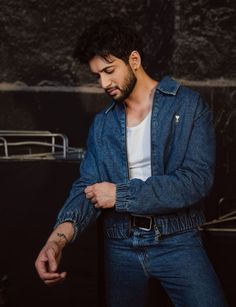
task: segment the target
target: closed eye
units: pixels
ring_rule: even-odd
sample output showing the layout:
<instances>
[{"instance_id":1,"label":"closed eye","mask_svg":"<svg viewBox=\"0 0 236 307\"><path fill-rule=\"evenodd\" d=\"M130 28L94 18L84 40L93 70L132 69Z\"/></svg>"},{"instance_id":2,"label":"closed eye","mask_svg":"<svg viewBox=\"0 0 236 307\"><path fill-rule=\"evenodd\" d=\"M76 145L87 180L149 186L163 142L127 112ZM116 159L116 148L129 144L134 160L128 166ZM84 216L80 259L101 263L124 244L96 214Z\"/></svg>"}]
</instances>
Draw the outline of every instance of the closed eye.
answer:
<instances>
[{"instance_id":1,"label":"closed eye","mask_svg":"<svg viewBox=\"0 0 236 307\"><path fill-rule=\"evenodd\" d=\"M104 70L104 72L108 74L112 74L114 71L114 69L110 70Z\"/></svg>"}]
</instances>

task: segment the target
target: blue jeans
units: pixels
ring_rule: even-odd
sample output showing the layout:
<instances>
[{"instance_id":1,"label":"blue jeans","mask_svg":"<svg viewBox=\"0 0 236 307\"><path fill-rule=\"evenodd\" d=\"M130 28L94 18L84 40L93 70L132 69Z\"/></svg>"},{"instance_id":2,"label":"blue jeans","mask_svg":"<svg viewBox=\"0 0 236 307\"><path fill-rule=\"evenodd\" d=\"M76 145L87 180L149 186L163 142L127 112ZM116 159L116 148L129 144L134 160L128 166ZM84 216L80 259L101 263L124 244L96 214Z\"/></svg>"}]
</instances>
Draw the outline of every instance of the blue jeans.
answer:
<instances>
[{"instance_id":1,"label":"blue jeans","mask_svg":"<svg viewBox=\"0 0 236 307\"><path fill-rule=\"evenodd\" d=\"M132 234L130 238L122 240L105 239L105 251L106 291L107 307L143 307L147 305L148 285L149 278L155 278L159 280L173 303L177 307L223 307L227 306L218 279L202 245L201 239L197 230L193 230L179 233L163 237L157 238L153 230L147 232L138 228L133 228ZM161 302L157 305L161 307ZM156 300L158 303L158 296Z\"/></svg>"}]
</instances>

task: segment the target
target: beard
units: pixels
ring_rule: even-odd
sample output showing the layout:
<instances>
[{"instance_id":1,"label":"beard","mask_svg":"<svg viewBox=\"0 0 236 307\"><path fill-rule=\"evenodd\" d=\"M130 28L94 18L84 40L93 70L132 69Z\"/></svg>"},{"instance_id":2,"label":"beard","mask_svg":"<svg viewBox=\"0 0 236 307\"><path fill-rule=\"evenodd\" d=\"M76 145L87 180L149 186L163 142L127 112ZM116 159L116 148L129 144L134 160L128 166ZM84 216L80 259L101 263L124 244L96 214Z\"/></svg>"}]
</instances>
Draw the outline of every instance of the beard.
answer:
<instances>
[{"instance_id":1,"label":"beard","mask_svg":"<svg viewBox=\"0 0 236 307\"><path fill-rule=\"evenodd\" d=\"M114 88L119 90L120 92L120 94L115 97L113 97L113 100L117 102L123 102L129 97L133 90L136 84L137 80L137 79L131 68L129 64L127 65L128 71L128 73L123 83L120 87L118 86L114 86Z\"/></svg>"}]
</instances>

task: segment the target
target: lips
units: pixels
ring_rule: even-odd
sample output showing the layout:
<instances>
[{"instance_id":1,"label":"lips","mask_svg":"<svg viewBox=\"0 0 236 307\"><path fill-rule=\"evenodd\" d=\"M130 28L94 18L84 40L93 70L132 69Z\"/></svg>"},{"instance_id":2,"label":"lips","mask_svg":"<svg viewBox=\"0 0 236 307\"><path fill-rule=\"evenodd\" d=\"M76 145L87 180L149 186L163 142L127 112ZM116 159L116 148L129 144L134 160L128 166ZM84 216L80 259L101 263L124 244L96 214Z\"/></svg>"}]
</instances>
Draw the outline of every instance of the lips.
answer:
<instances>
[{"instance_id":1,"label":"lips","mask_svg":"<svg viewBox=\"0 0 236 307\"><path fill-rule=\"evenodd\" d=\"M116 94L118 89L116 87L112 88L106 89L106 93L112 96Z\"/></svg>"}]
</instances>

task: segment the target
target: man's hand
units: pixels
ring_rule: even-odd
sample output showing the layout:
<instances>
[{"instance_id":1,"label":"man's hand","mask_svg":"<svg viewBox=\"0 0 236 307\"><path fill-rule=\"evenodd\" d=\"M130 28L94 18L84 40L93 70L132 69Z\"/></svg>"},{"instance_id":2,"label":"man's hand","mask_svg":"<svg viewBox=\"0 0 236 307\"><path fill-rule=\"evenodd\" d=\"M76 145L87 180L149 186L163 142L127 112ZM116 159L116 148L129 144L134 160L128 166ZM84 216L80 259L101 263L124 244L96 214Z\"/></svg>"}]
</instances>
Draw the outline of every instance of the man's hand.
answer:
<instances>
[{"instance_id":1,"label":"man's hand","mask_svg":"<svg viewBox=\"0 0 236 307\"><path fill-rule=\"evenodd\" d=\"M57 242L53 241L45 243L47 244L43 247L43 248L39 254L37 260L36 258L35 266L38 273L40 277L44 282L45 284L49 285L53 285L57 284L61 282L65 279L66 275L66 272L63 272L59 273L58 270L58 265L59 265L62 253L62 249L63 249Z\"/></svg>"},{"instance_id":2,"label":"man's hand","mask_svg":"<svg viewBox=\"0 0 236 307\"><path fill-rule=\"evenodd\" d=\"M62 251L68 242L72 240L74 233L74 228L72 222L65 222L59 225L52 233L48 239L46 244L40 252L35 262L35 266L40 278L44 281L45 284L50 285L58 284L64 280L66 276L66 272L58 272L58 268L62 255Z\"/></svg>"},{"instance_id":3,"label":"man's hand","mask_svg":"<svg viewBox=\"0 0 236 307\"><path fill-rule=\"evenodd\" d=\"M86 195L86 198L90 200L94 205L97 208L105 209L114 207L116 199L116 185L112 183L107 182L103 182L101 183L97 183L86 187L84 191Z\"/></svg>"}]
</instances>

